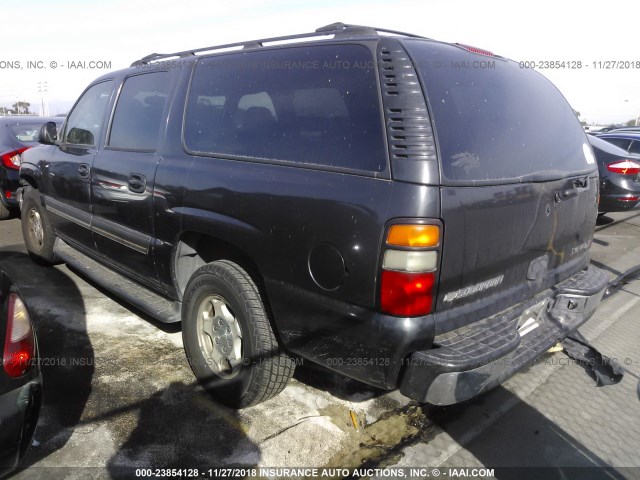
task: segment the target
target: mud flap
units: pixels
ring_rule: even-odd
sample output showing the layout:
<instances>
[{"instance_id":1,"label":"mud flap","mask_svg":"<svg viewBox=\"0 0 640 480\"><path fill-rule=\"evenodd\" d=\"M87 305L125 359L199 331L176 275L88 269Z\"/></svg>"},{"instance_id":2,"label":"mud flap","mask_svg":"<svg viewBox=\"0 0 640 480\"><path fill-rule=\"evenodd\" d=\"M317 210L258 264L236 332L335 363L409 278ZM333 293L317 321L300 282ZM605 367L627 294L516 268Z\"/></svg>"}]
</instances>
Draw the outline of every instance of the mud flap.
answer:
<instances>
[{"instance_id":1,"label":"mud flap","mask_svg":"<svg viewBox=\"0 0 640 480\"><path fill-rule=\"evenodd\" d=\"M603 355L584 338L580 332L576 331L561 342L567 355L581 364L585 370L596 382L596 386L604 386L617 384L622 380L625 370L615 362Z\"/></svg>"}]
</instances>

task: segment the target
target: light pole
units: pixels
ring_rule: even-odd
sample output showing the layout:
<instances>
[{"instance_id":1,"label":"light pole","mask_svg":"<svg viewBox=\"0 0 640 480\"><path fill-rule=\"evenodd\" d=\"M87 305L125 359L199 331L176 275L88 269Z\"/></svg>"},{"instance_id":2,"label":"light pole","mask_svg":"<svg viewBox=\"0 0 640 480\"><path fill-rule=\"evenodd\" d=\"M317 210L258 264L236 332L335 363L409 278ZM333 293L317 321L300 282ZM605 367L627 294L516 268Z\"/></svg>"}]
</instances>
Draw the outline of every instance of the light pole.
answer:
<instances>
[{"instance_id":1,"label":"light pole","mask_svg":"<svg viewBox=\"0 0 640 480\"><path fill-rule=\"evenodd\" d=\"M45 104L44 97L48 90L47 87L47 82L45 81L43 82L38 82L38 93L40 93L41 99L41 116L45 116Z\"/></svg>"}]
</instances>

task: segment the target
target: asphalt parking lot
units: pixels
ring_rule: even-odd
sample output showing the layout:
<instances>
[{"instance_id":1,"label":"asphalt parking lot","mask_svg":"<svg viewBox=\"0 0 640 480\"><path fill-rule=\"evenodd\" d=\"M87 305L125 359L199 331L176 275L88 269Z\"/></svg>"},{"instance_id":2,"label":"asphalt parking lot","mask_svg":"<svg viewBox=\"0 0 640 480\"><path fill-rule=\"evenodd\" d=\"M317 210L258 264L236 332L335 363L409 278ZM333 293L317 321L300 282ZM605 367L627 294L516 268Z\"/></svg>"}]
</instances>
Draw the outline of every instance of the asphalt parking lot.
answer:
<instances>
[{"instance_id":1,"label":"asphalt parking lot","mask_svg":"<svg viewBox=\"0 0 640 480\"><path fill-rule=\"evenodd\" d=\"M0 262L20 288L34 314L43 368L45 398L35 442L14 478L102 478L135 476L135 468L210 468L216 466L259 467L422 467L446 469L452 467L508 468L495 474L499 478L606 478L640 478L640 400L636 394L640 364L640 282L629 278L619 291L607 299L581 331L604 355L617 360L628 372L619 384L598 388L582 366L562 352L551 353L492 392L462 405L444 408L415 405L396 392L382 392L307 364L300 365L292 382L281 395L255 407L236 412L213 402L195 383L183 353L180 327L163 325L137 313L67 267L43 268L32 262L24 250L19 219L0 222ZM592 249L592 261L615 277L640 263L640 213L610 214L599 221ZM511 470L507 467L533 467L527 470Z\"/></svg>"}]
</instances>

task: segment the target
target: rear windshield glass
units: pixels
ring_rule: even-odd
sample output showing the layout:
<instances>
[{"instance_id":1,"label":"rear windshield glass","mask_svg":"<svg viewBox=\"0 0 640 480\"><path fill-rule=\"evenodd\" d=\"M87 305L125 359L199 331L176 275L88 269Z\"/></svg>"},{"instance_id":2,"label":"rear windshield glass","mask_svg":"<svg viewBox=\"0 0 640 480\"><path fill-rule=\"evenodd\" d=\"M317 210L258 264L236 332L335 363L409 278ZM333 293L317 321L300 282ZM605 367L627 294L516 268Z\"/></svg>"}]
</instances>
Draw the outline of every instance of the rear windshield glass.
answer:
<instances>
[{"instance_id":1,"label":"rear windshield glass","mask_svg":"<svg viewBox=\"0 0 640 480\"><path fill-rule=\"evenodd\" d=\"M518 63L488 56L473 54L454 46L432 42L408 40L406 46L415 63L428 95L438 140L444 183L456 184L546 180L594 170L595 166L585 153L587 139L573 111L559 91L543 76L531 70L520 68Z\"/></svg>"}]
</instances>

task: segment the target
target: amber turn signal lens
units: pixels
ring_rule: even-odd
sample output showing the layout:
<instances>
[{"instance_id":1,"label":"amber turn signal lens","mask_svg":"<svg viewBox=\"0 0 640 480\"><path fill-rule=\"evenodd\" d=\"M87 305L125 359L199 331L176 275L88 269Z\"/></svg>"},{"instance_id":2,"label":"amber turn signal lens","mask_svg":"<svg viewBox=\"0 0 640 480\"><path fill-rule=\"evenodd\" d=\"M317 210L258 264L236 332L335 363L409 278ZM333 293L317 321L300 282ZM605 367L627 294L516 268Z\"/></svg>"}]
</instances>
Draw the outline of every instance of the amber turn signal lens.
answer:
<instances>
[{"instance_id":1,"label":"amber turn signal lens","mask_svg":"<svg viewBox=\"0 0 640 480\"><path fill-rule=\"evenodd\" d=\"M387 243L391 245L409 247L434 247L439 244L440 230L437 225L393 225L388 232Z\"/></svg>"}]
</instances>

